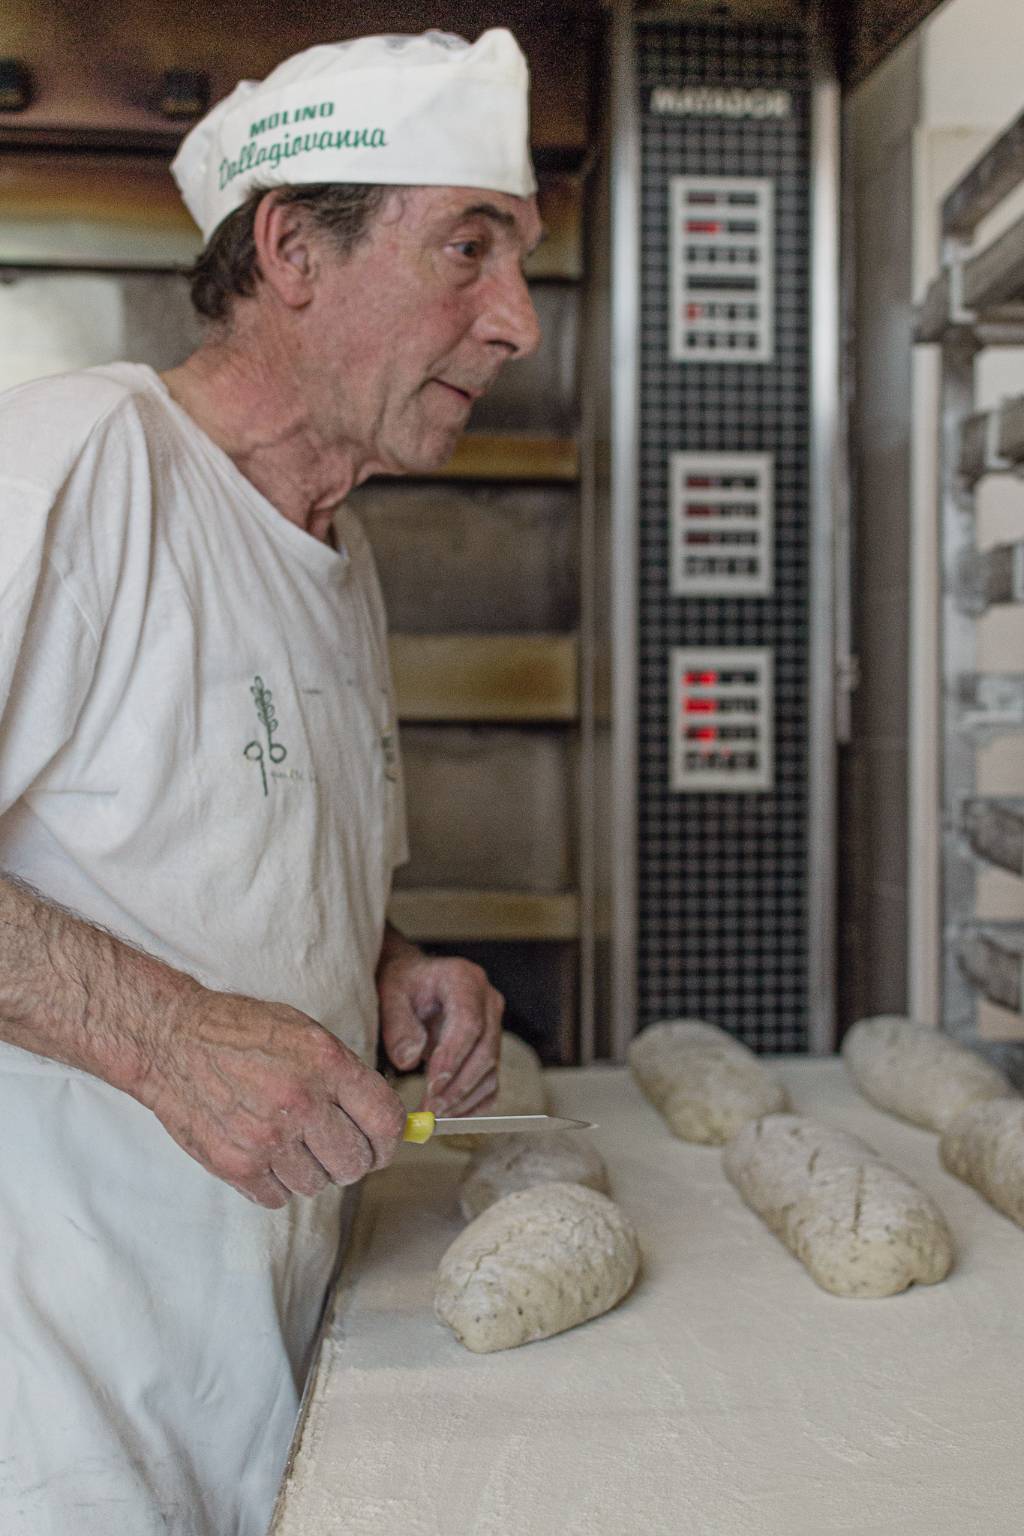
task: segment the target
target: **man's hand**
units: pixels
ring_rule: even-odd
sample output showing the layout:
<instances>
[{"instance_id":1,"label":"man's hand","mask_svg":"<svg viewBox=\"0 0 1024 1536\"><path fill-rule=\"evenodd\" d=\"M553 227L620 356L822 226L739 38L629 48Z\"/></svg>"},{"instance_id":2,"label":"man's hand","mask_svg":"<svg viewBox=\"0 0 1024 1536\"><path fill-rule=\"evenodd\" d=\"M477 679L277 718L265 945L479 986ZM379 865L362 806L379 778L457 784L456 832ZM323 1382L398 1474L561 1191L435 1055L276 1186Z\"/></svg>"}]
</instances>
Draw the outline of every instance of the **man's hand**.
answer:
<instances>
[{"instance_id":1,"label":"man's hand","mask_svg":"<svg viewBox=\"0 0 1024 1536\"><path fill-rule=\"evenodd\" d=\"M0 1039L90 1073L151 1108L174 1139L206 1169L265 1206L281 1207L292 1192L314 1195L329 1182L347 1184L391 1160L404 1131L405 1109L384 1080L312 1019L294 1008L212 990L49 901L18 881L0 875Z\"/></svg>"},{"instance_id":2,"label":"man's hand","mask_svg":"<svg viewBox=\"0 0 1024 1536\"><path fill-rule=\"evenodd\" d=\"M496 1095L504 999L490 984L483 969L466 959L428 956L392 929L387 931L377 972L382 1038L388 1057L399 1070L410 1070L424 1061L428 1084L424 1106L440 1114L457 1115L485 1111Z\"/></svg>"},{"instance_id":3,"label":"man's hand","mask_svg":"<svg viewBox=\"0 0 1024 1536\"><path fill-rule=\"evenodd\" d=\"M291 1193L313 1196L330 1182L345 1186L391 1161L405 1126L405 1108L381 1076L308 1016L292 1008L195 987L151 1044L149 1066L135 1096L155 1113L172 1137L202 1166L260 1204L274 1209L285 1204Z\"/></svg>"}]
</instances>

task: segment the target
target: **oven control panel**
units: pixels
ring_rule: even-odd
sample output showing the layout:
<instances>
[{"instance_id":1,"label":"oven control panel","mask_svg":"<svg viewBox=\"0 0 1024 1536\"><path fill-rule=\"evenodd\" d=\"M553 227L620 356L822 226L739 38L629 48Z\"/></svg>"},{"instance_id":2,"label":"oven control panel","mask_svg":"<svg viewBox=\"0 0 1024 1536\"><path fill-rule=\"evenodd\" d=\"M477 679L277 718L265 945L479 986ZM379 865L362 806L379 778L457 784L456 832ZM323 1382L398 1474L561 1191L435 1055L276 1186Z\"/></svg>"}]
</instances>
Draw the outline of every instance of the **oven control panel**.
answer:
<instances>
[{"instance_id":1,"label":"oven control panel","mask_svg":"<svg viewBox=\"0 0 1024 1536\"><path fill-rule=\"evenodd\" d=\"M670 358L676 362L766 363L774 356L774 183L768 178L671 177L669 187L669 216L671 269Z\"/></svg>"},{"instance_id":2,"label":"oven control panel","mask_svg":"<svg viewBox=\"0 0 1024 1536\"><path fill-rule=\"evenodd\" d=\"M773 653L769 647L722 648L673 648L670 653L670 788L676 792L731 792L770 791L774 785Z\"/></svg>"},{"instance_id":3,"label":"oven control panel","mask_svg":"<svg viewBox=\"0 0 1024 1536\"><path fill-rule=\"evenodd\" d=\"M672 453L669 474L671 558L670 590L673 596L770 596L773 589L774 545L774 475L772 455L752 453L714 454Z\"/></svg>"}]
</instances>

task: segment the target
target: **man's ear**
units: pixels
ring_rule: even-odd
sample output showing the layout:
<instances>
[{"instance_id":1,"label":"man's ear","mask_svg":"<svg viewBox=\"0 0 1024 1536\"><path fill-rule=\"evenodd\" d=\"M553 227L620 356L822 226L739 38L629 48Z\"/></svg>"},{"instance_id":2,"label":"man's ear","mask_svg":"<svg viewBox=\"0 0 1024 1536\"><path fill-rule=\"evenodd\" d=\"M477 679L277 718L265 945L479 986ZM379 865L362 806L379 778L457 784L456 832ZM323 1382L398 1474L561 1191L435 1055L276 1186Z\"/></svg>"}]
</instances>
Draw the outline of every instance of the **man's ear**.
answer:
<instances>
[{"instance_id":1,"label":"man's ear","mask_svg":"<svg viewBox=\"0 0 1024 1536\"><path fill-rule=\"evenodd\" d=\"M310 238L311 228L307 212L298 206L280 203L275 192L271 191L264 196L256 210L253 233L259 272L276 297L289 308L297 309L305 306L312 297L317 260L314 246Z\"/></svg>"}]
</instances>

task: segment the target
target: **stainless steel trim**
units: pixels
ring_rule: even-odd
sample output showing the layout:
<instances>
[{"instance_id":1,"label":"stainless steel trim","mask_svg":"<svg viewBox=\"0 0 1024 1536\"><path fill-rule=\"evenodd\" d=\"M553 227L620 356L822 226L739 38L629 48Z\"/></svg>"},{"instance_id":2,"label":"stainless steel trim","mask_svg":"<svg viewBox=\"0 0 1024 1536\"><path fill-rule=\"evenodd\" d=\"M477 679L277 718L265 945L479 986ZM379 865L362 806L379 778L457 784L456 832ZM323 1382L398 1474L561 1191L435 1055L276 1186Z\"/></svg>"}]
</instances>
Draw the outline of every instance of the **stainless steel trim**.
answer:
<instances>
[{"instance_id":1,"label":"stainless steel trim","mask_svg":"<svg viewBox=\"0 0 1024 1536\"><path fill-rule=\"evenodd\" d=\"M843 542L836 537L843 476L840 448L840 275L839 244L840 140L840 89L819 34L814 41L811 137L812 226L811 238L811 494L809 637L808 821L807 883L808 903L808 1049L811 1054L829 1054L836 1046L836 967L835 954L837 854L836 667L836 555Z\"/></svg>"},{"instance_id":2,"label":"stainless steel trim","mask_svg":"<svg viewBox=\"0 0 1024 1536\"><path fill-rule=\"evenodd\" d=\"M596 704L598 601L599 572L596 533L598 513L597 465L599 422L595 375L602 341L607 342L608 308L598 262L593 259L590 243L608 236L607 222L588 205L590 232L587 253L588 280L581 292L579 369L581 381L579 514L579 614L578 647L579 733L577 836L577 879L579 895L579 989L577 1065L587 1066L596 1058L598 1009L607 1007L597 991L597 932L599 812L607 808L599 805ZM595 196L608 174L604 156L590 165L584 185L584 199L604 207ZM601 412L601 425L607 433L607 421Z\"/></svg>"},{"instance_id":3,"label":"stainless steel trim","mask_svg":"<svg viewBox=\"0 0 1024 1536\"><path fill-rule=\"evenodd\" d=\"M637 500L639 417L638 361L640 288L640 138L635 71L635 33L631 0L613 0L611 92L612 317L611 330L612 406L612 630L611 863L614 881L612 893L610 1049L614 1059L621 1061L637 1026L637 673L638 639L637 604Z\"/></svg>"},{"instance_id":4,"label":"stainless steel trim","mask_svg":"<svg viewBox=\"0 0 1024 1536\"><path fill-rule=\"evenodd\" d=\"M949 1034L971 1038L977 1027L976 991L957 961L958 942L965 925L976 918L976 858L961 836L959 820L961 801L976 791L976 742L963 728L963 680L974 673L976 658L976 618L957 602L956 575L965 550L973 548L974 521L966 509L973 504L973 495L960 489L959 472L962 424L975 405L974 378L975 346L969 335L948 336L942 350L939 511L941 535L942 597L942 749L941 800L943 852L941 882L942 1008L941 1025Z\"/></svg>"},{"instance_id":5,"label":"stainless steel trim","mask_svg":"<svg viewBox=\"0 0 1024 1536\"><path fill-rule=\"evenodd\" d=\"M836 431L838 466L835 494L834 560L835 710L837 744L846 745L853 740L853 696L859 685L860 658L856 650L853 612L854 556L853 512L854 492L850 445L852 412L856 386L855 325L855 272L856 268L855 191L853 155L842 153L842 106L840 102L837 130L839 137L839 294L837 318L839 355L838 414Z\"/></svg>"}]
</instances>

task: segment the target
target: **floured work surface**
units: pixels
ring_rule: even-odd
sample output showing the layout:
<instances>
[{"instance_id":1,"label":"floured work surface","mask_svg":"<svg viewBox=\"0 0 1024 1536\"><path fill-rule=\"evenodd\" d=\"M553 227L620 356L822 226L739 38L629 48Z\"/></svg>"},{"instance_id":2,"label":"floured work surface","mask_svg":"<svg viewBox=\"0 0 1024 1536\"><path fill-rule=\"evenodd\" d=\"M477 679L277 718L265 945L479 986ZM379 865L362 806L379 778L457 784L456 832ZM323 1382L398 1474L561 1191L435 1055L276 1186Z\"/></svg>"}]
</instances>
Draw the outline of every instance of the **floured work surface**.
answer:
<instances>
[{"instance_id":1,"label":"floured work surface","mask_svg":"<svg viewBox=\"0 0 1024 1536\"><path fill-rule=\"evenodd\" d=\"M436 1263L461 1226L456 1192L466 1161L433 1146L404 1149L393 1168L369 1180L272 1536L725 1536L1019 1536L1024 1508L1024 1233L940 1167L937 1136L886 1116L859 1097L839 1060L775 1062L797 1113L812 1115L863 1138L940 1204L957 1244L956 1266L947 1281L878 1301L828 1296L742 1202L721 1171L721 1150L675 1139L623 1070L595 1068L548 1073L554 1113L599 1121L596 1144L608 1163L613 1195L638 1226L645 1267L633 1293L612 1313L552 1339L494 1355L472 1355L433 1317L432 1300Z\"/></svg>"}]
</instances>

